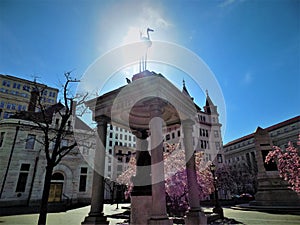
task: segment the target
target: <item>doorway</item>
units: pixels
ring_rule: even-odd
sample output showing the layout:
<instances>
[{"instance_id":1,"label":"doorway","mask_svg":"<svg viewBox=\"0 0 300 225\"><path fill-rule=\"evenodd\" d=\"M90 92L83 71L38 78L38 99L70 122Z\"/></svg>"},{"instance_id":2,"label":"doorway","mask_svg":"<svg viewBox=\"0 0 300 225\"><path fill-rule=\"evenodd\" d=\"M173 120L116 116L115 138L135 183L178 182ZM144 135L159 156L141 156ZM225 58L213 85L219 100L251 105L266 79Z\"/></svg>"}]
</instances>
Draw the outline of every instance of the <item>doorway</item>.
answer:
<instances>
[{"instance_id":1,"label":"doorway","mask_svg":"<svg viewBox=\"0 0 300 225\"><path fill-rule=\"evenodd\" d=\"M48 202L61 202L62 200L63 186L64 182L64 178L63 174L57 172L53 174L51 180L50 189L49 193Z\"/></svg>"}]
</instances>

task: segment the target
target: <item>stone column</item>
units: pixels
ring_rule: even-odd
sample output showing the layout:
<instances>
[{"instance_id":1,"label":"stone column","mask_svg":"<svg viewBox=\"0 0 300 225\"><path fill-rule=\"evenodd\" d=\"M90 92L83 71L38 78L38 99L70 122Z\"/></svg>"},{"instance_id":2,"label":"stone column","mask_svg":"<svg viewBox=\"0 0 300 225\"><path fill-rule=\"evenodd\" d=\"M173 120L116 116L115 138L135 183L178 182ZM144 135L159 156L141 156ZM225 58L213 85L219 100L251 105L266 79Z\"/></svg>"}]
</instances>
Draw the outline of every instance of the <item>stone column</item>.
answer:
<instances>
[{"instance_id":1,"label":"stone column","mask_svg":"<svg viewBox=\"0 0 300 225\"><path fill-rule=\"evenodd\" d=\"M143 131L137 131L133 132L136 137L136 176L131 178L132 179L134 186L133 192L139 195L151 195L151 176L150 178L151 170L151 157L148 150L148 143L147 139L148 135L146 130L141 130ZM137 193L140 192L142 193Z\"/></svg>"},{"instance_id":2,"label":"stone column","mask_svg":"<svg viewBox=\"0 0 300 225\"><path fill-rule=\"evenodd\" d=\"M147 130L143 130L141 131L137 131L133 132L136 137L136 176L132 177L132 181L134 185L133 189L131 193L131 210L130 225L136 225L147 224L149 219L151 215L152 204L151 181L150 172L151 174L151 157L148 151Z\"/></svg>"},{"instance_id":3,"label":"stone column","mask_svg":"<svg viewBox=\"0 0 300 225\"><path fill-rule=\"evenodd\" d=\"M92 187L91 206L89 214L82 223L82 225L105 225L110 223L106 219L106 215L105 217L103 213L104 195L104 179L103 174L104 176L105 160L106 143L107 127L107 118L101 118L96 122L98 123L97 128L98 138L96 138L96 147L94 163L93 183Z\"/></svg>"},{"instance_id":4,"label":"stone column","mask_svg":"<svg viewBox=\"0 0 300 225\"><path fill-rule=\"evenodd\" d=\"M192 132L194 123L192 120L185 120L187 121L182 121L182 125L184 137L183 140L184 145L186 162L187 178L187 182L189 198L188 197L190 207L185 217L185 225L198 225L207 224L207 219L205 215L202 211L200 207L199 193L198 189L195 160Z\"/></svg>"},{"instance_id":5,"label":"stone column","mask_svg":"<svg viewBox=\"0 0 300 225\"><path fill-rule=\"evenodd\" d=\"M162 132L163 120L160 116L162 112L162 106L159 101L156 101L151 103L150 110L150 115L151 119L150 122L150 126L151 158L151 164L152 194L152 214L148 224L153 225L167 225L172 224L172 220L169 220L166 209L166 198L164 178L163 153L163 136Z\"/></svg>"}]
</instances>

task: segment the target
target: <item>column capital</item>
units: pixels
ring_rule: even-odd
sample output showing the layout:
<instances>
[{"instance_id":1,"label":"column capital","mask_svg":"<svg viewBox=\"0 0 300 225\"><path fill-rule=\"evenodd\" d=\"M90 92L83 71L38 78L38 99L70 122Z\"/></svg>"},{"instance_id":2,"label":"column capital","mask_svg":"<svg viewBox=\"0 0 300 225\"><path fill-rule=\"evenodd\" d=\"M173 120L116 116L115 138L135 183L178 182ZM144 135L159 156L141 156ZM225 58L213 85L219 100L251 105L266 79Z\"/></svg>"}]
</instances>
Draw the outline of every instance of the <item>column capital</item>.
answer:
<instances>
[{"instance_id":1,"label":"column capital","mask_svg":"<svg viewBox=\"0 0 300 225\"><path fill-rule=\"evenodd\" d=\"M188 119L181 121L182 126L185 127L190 127L188 126L192 127L195 123L195 121L191 119Z\"/></svg>"},{"instance_id":2,"label":"column capital","mask_svg":"<svg viewBox=\"0 0 300 225\"><path fill-rule=\"evenodd\" d=\"M106 116L100 116L96 118L97 125L98 127L106 124L110 122L110 118Z\"/></svg>"},{"instance_id":3,"label":"column capital","mask_svg":"<svg viewBox=\"0 0 300 225\"><path fill-rule=\"evenodd\" d=\"M132 130L132 133L139 139L144 139L142 140L147 139L148 135L149 137L147 130Z\"/></svg>"}]
</instances>

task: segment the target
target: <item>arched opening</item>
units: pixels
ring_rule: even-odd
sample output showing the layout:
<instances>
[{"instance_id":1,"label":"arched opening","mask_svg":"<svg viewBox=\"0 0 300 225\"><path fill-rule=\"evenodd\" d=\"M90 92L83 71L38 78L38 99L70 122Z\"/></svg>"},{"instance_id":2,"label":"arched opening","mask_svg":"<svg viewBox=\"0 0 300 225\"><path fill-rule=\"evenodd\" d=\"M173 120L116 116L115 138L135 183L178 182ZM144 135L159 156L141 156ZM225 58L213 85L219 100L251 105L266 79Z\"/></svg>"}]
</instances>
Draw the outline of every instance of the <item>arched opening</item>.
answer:
<instances>
[{"instance_id":1,"label":"arched opening","mask_svg":"<svg viewBox=\"0 0 300 225\"><path fill-rule=\"evenodd\" d=\"M51 180L50 189L49 193L48 202L61 202L62 198L63 187L64 181L64 176L62 173L56 172L52 175Z\"/></svg>"}]
</instances>

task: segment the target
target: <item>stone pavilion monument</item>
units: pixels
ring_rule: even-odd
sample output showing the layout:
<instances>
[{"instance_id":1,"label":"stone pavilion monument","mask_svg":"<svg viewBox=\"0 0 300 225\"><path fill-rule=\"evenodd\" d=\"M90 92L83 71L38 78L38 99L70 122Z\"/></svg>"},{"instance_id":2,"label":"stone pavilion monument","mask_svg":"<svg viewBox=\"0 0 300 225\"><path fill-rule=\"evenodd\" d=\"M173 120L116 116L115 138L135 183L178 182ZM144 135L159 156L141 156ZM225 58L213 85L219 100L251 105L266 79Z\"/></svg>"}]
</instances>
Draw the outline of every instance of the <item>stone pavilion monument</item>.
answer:
<instances>
[{"instance_id":1,"label":"stone pavilion monument","mask_svg":"<svg viewBox=\"0 0 300 225\"><path fill-rule=\"evenodd\" d=\"M178 124L182 126L184 141L185 157L187 170L189 199L190 208L185 217L185 223L189 225L206 224L207 222L205 215L201 210L196 178L195 163L192 135L192 131L196 113L195 104L189 97L185 95L160 74L146 70L132 76L132 81L126 85L87 102L87 106L92 110L94 119L97 123L97 129L99 137L98 145L95 158L95 168L93 184L91 208L89 214L81 224L108 224L108 222L103 214L103 203L104 187L103 180L105 157L106 133L107 123L129 130L136 136L137 155L137 170L136 175L133 179L134 187L131 197L131 224L139 225L142 224L158 225L173 224L172 220L169 219L166 210L166 202L164 178L163 155L163 127Z\"/></svg>"},{"instance_id":2,"label":"stone pavilion monument","mask_svg":"<svg viewBox=\"0 0 300 225\"><path fill-rule=\"evenodd\" d=\"M98 139L94 165L94 174L92 190L92 199L90 213L81 224L87 225L108 224L107 218L103 215L104 181L105 156L107 124L111 124L131 131L136 137L136 175L132 179L134 186L131 196L131 224L136 225L169 225L174 223L168 217L166 207L166 198L163 156L163 127L166 127L177 124L182 126L188 184L189 204L190 208L185 217L185 224L190 225L206 224L207 220L200 207L199 195L197 187L195 164L195 160L192 136L193 125L195 121L196 110L195 105L191 98L179 91L176 87L160 74L153 72L147 71L147 53L152 44L149 33L154 31L148 27L146 38L140 34L142 47L144 50L139 63L140 72L134 75L130 81L128 78L128 84L87 102L86 105L90 108L93 113L93 118L97 125Z\"/></svg>"}]
</instances>

